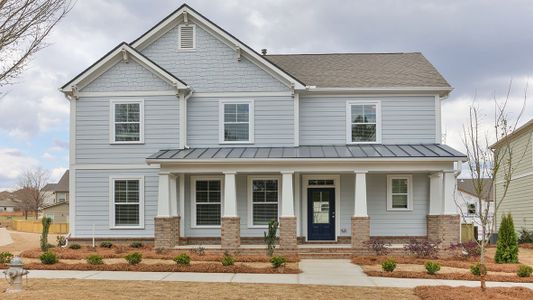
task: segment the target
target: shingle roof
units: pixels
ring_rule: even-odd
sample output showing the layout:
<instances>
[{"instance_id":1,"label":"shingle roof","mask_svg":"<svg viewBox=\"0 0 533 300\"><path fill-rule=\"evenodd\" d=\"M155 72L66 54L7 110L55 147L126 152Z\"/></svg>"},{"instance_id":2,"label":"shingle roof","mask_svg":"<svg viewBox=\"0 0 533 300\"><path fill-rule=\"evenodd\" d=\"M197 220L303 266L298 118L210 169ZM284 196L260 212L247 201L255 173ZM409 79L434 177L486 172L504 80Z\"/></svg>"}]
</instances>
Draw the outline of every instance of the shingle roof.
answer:
<instances>
[{"instance_id":1,"label":"shingle roof","mask_svg":"<svg viewBox=\"0 0 533 300\"><path fill-rule=\"evenodd\" d=\"M230 159L302 159L309 158L326 159L381 158L437 158L464 159L465 155L446 145L437 144L363 144L359 145L301 146L299 147L230 147L175 149L161 150L147 158L149 160L161 160Z\"/></svg>"},{"instance_id":2,"label":"shingle roof","mask_svg":"<svg viewBox=\"0 0 533 300\"><path fill-rule=\"evenodd\" d=\"M451 88L449 84L430 62L420 53L345 53L343 54L303 54L265 55L266 58L290 74L310 86L325 87L358 88L373 88L380 87L384 88L397 87L430 87Z\"/></svg>"},{"instance_id":3,"label":"shingle roof","mask_svg":"<svg viewBox=\"0 0 533 300\"><path fill-rule=\"evenodd\" d=\"M55 190L57 192L68 192L69 190L69 170L66 170L57 184L56 183Z\"/></svg>"},{"instance_id":4,"label":"shingle roof","mask_svg":"<svg viewBox=\"0 0 533 300\"><path fill-rule=\"evenodd\" d=\"M474 196L476 196L476 193L474 189L474 180L472 179L458 179L457 186L458 190ZM489 201L493 201L494 199L494 191L491 185L492 185L492 180L488 179L483 179L483 187L482 196L483 200Z\"/></svg>"}]
</instances>

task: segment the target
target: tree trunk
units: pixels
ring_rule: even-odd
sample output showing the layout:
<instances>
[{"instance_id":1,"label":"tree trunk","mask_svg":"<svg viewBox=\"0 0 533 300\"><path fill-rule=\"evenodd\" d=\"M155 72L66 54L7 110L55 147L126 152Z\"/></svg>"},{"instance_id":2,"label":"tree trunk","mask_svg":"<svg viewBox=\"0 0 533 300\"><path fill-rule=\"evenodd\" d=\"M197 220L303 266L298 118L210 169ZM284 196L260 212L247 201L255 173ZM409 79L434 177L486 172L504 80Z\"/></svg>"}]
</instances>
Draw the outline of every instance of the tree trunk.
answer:
<instances>
[{"instance_id":1,"label":"tree trunk","mask_svg":"<svg viewBox=\"0 0 533 300\"><path fill-rule=\"evenodd\" d=\"M485 278L487 271L487 269L485 265L485 249L484 245L481 246L480 265L480 287L483 293L484 292L486 291L486 282Z\"/></svg>"},{"instance_id":2,"label":"tree trunk","mask_svg":"<svg viewBox=\"0 0 533 300\"><path fill-rule=\"evenodd\" d=\"M23 215L24 213L25 220L29 219L28 218L28 211L26 210L24 210Z\"/></svg>"},{"instance_id":3,"label":"tree trunk","mask_svg":"<svg viewBox=\"0 0 533 300\"><path fill-rule=\"evenodd\" d=\"M34 212L35 216L35 220L38 220L38 210L35 210Z\"/></svg>"}]
</instances>

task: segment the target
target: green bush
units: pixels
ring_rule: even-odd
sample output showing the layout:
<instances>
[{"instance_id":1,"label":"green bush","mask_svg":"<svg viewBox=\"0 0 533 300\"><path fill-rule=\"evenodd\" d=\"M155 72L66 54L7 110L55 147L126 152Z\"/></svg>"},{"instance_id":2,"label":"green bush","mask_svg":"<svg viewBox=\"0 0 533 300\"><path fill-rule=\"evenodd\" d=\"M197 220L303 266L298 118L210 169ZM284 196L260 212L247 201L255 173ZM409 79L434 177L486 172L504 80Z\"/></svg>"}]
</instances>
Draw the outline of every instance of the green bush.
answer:
<instances>
[{"instance_id":1,"label":"green bush","mask_svg":"<svg viewBox=\"0 0 533 300\"><path fill-rule=\"evenodd\" d=\"M45 264L54 264L58 262L58 259L56 254L52 252L48 251L43 253L42 253L39 258L42 263Z\"/></svg>"},{"instance_id":2,"label":"green bush","mask_svg":"<svg viewBox=\"0 0 533 300\"><path fill-rule=\"evenodd\" d=\"M109 241L103 241L100 243L100 247L103 248L112 248L113 244Z\"/></svg>"},{"instance_id":3,"label":"green bush","mask_svg":"<svg viewBox=\"0 0 533 300\"><path fill-rule=\"evenodd\" d=\"M515 231L514 226L513 220L511 214L503 215L501 222L498 234L497 247L496 251L495 258L496 263L518 263L518 249L517 236Z\"/></svg>"},{"instance_id":4,"label":"green bush","mask_svg":"<svg viewBox=\"0 0 533 300\"><path fill-rule=\"evenodd\" d=\"M74 244L71 244L67 247L74 250L76 250L81 249L81 245L76 243L72 243Z\"/></svg>"},{"instance_id":5,"label":"green bush","mask_svg":"<svg viewBox=\"0 0 533 300\"><path fill-rule=\"evenodd\" d=\"M473 275L478 276L485 275L487 274L487 270L485 265L481 265L480 263L476 263L470 267L470 271Z\"/></svg>"},{"instance_id":6,"label":"green bush","mask_svg":"<svg viewBox=\"0 0 533 300\"><path fill-rule=\"evenodd\" d=\"M5 264L10 263L11 259L13 258L13 254L9 252L1 252L0 255L0 264Z\"/></svg>"},{"instance_id":7,"label":"green bush","mask_svg":"<svg viewBox=\"0 0 533 300\"><path fill-rule=\"evenodd\" d=\"M103 257L102 256L97 254L92 254L94 255L89 255L86 259L87 263L93 265L100 265L104 263L103 261Z\"/></svg>"},{"instance_id":8,"label":"green bush","mask_svg":"<svg viewBox=\"0 0 533 300\"><path fill-rule=\"evenodd\" d=\"M191 260L190 256L185 253L181 253L183 254L180 254L173 259L177 264L182 265L189 265Z\"/></svg>"},{"instance_id":9,"label":"green bush","mask_svg":"<svg viewBox=\"0 0 533 300\"><path fill-rule=\"evenodd\" d=\"M49 228L52 222L52 219L47 217L43 217L42 220L42 231L40 239L40 245L41 251L46 252L47 252L51 245L51 244L48 243L48 238Z\"/></svg>"},{"instance_id":10,"label":"green bush","mask_svg":"<svg viewBox=\"0 0 533 300\"><path fill-rule=\"evenodd\" d=\"M145 245L143 243L138 241L135 241L131 243L130 246L130 247L135 248L141 248Z\"/></svg>"},{"instance_id":11,"label":"green bush","mask_svg":"<svg viewBox=\"0 0 533 300\"><path fill-rule=\"evenodd\" d=\"M533 272L533 268L531 266L525 265L520 265L517 271L517 275L520 277L530 277Z\"/></svg>"},{"instance_id":12,"label":"green bush","mask_svg":"<svg viewBox=\"0 0 533 300\"><path fill-rule=\"evenodd\" d=\"M229 266L234 265L235 261L235 258L229 254L228 253L224 253L224 255L221 261L222 265L225 266Z\"/></svg>"},{"instance_id":13,"label":"green bush","mask_svg":"<svg viewBox=\"0 0 533 300\"><path fill-rule=\"evenodd\" d=\"M273 267L276 268L281 267L286 265L287 261L285 257L281 256L273 256L270 261Z\"/></svg>"},{"instance_id":14,"label":"green bush","mask_svg":"<svg viewBox=\"0 0 533 300\"><path fill-rule=\"evenodd\" d=\"M425 268L428 274L433 275L440 271L441 267L439 263L431 261L427 261L425 264Z\"/></svg>"},{"instance_id":15,"label":"green bush","mask_svg":"<svg viewBox=\"0 0 533 300\"><path fill-rule=\"evenodd\" d=\"M388 272L393 272L395 269L397 265L395 261L392 259L387 259L382 263L382 267L383 271Z\"/></svg>"},{"instance_id":16,"label":"green bush","mask_svg":"<svg viewBox=\"0 0 533 300\"><path fill-rule=\"evenodd\" d=\"M135 265L139 264L142 260L142 254L138 252L134 252L129 254L124 257L127 262L131 265Z\"/></svg>"}]
</instances>

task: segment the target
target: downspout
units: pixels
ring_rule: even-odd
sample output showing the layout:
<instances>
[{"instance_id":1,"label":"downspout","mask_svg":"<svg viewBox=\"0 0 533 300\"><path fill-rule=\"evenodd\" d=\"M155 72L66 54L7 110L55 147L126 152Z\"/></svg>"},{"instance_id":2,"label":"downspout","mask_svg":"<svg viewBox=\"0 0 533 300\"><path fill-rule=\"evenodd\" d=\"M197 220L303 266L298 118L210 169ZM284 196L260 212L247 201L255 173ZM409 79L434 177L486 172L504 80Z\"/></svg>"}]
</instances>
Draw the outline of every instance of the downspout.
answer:
<instances>
[{"instance_id":1,"label":"downspout","mask_svg":"<svg viewBox=\"0 0 533 300\"><path fill-rule=\"evenodd\" d=\"M180 139L179 147L180 149L184 149L188 148L187 143L187 103L188 99L192 96L193 92L193 90L189 87L187 87L189 91L187 94L181 93L179 94L180 102L180 134L179 141Z\"/></svg>"}]
</instances>

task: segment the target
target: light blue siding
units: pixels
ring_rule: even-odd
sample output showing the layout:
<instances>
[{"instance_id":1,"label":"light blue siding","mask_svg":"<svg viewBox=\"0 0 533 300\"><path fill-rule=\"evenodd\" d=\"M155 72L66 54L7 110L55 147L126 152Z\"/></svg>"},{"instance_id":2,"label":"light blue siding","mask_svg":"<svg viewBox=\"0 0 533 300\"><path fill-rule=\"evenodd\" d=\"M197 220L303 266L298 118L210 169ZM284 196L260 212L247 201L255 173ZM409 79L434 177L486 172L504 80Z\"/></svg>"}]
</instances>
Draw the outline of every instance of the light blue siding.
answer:
<instances>
[{"instance_id":1,"label":"light blue siding","mask_svg":"<svg viewBox=\"0 0 533 300\"><path fill-rule=\"evenodd\" d=\"M141 52L162 67L191 86L197 92L227 92L250 91L287 91L288 87L254 64L244 57L237 61L237 52L229 47L224 43L207 32L201 26L196 25L196 50L178 50L178 25L170 30Z\"/></svg>"},{"instance_id":2,"label":"light blue siding","mask_svg":"<svg viewBox=\"0 0 533 300\"><path fill-rule=\"evenodd\" d=\"M110 102L110 98L81 98L77 104L76 127L76 163L81 164L95 163L100 164L145 164L145 158L162 149L177 148L179 137L179 115L178 98L174 96L153 96L144 98L144 144L127 145L110 144ZM130 99L140 99L138 98L126 98Z\"/></svg>"},{"instance_id":3,"label":"light blue siding","mask_svg":"<svg viewBox=\"0 0 533 300\"><path fill-rule=\"evenodd\" d=\"M366 99L381 100L382 122L382 143L434 143L436 132L435 97L420 97L384 97L364 98ZM359 98L343 97L325 97L301 97L300 104L300 144L305 145L346 144L346 102L360 99Z\"/></svg>"}]
</instances>

